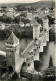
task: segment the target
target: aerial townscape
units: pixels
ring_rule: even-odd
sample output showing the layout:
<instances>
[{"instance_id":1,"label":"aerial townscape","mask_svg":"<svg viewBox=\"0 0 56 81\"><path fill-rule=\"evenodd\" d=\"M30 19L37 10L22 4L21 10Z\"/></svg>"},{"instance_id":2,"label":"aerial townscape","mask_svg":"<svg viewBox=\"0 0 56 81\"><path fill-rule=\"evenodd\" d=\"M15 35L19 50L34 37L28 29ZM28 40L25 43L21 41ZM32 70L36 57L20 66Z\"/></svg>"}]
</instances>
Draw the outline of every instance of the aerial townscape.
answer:
<instances>
[{"instance_id":1,"label":"aerial townscape","mask_svg":"<svg viewBox=\"0 0 56 81\"><path fill-rule=\"evenodd\" d=\"M40 2L28 3L13 3L1 4L0 7L0 81L55 81L56 76L55 73L56 69L55 62L55 27L56 21L55 14L56 10L55 9L55 1L38 1Z\"/></svg>"}]
</instances>

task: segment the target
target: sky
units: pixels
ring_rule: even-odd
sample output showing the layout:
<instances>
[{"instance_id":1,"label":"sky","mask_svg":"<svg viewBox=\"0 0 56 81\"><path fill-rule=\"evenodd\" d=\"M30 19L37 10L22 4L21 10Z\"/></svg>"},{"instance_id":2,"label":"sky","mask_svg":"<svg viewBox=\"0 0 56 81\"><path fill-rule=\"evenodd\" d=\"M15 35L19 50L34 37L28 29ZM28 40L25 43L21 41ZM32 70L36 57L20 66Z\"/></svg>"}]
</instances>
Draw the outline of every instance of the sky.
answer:
<instances>
[{"instance_id":1,"label":"sky","mask_svg":"<svg viewBox=\"0 0 56 81\"><path fill-rule=\"evenodd\" d=\"M39 1L55 1L53 0L0 0L0 4L5 3L31 3Z\"/></svg>"},{"instance_id":2,"label":"sky","mask_svg":"<svg viewBox=\"0 0 56 81\"><path fill-rule=\"evenodd\" d=\"M3 3L31 3L39 1L42 1L40 0L0 0L0 4Z\"/></svg>"}]
</instances>

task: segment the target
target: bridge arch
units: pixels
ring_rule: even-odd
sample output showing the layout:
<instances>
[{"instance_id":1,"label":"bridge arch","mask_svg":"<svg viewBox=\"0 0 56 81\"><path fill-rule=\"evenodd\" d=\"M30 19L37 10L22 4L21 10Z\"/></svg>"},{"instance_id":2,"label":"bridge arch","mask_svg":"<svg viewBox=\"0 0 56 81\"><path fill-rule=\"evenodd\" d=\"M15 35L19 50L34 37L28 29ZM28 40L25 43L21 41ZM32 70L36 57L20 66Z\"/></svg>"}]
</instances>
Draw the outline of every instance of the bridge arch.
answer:
<instances>
[{"instance_id":1,"label":"bridge arch","mask_svg":"<svg viewBox=\"0 0 56 81\"><path fill-rule=\"evenodd\" d=\"M9 72L13 72L13 67L11 66L8 67Z\"/></svg>"},{"instance_id":2,"label":"bridge arch","mask_svg":"<svg viewBox=\"0 0 56 81\"><path fill-rule=\"evenodd\" d=\"M23 68L26 64L26 62L23 62L22 66Z\"/></svg>"},{"instance_id":3,"label":"bridge arch","mask_svg":"<svg viewBox=\"0 0 56 81\"><path fill-rule=\"evenodd\" d=\"M24 77L24 67L25 67L27 63L24 61L21 68L20 72L20 76L23 77Z\"/></svg>"}]
</instances>

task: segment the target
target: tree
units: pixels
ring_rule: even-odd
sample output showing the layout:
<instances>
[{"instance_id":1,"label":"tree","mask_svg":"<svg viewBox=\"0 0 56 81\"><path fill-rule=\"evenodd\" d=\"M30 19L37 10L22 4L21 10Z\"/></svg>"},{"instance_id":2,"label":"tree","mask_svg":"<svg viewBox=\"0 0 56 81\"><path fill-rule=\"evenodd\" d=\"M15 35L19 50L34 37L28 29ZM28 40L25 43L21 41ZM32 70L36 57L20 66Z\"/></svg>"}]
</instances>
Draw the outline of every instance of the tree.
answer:
<instances>
[{"instance_id":1,"label":"tree","mask_svg":"<svg viewBox=\"0 0 56 81\"><path fill-rule=\"evenodd\" d=\"M23 18L21 19L24 24L30 23L30 20L28 19Z\"/></svg>"},{"instance_id":2,"label":"tree","mask_svg":"<svg viewBox=\"0 0 56 81\"><path fill-rule=\"evenodd\" d=\"M52 24L54 24L54 20L56 19L52 18L50 18L52 17L48 15L47 18L48 16L49 22L49 26Z\"/></svg>"},{"instance_id":3,"label":"tree","mask_svg":"<svg viewBox=\"0 0 56 81\"><path fill-rule=\"evenodd\" d=\"M18 5L16 6L17 10L18 11L22 11L26 10L26 9L25 5Z\"/></svg>"},{"instance_id":4,"label":"tree","mask_svg":"<svg viewBox=\"0 0 56 81\"><path fill-rule=\"evenodd\" d=\"M9 17L8 16L5 20L6 23L11 23L12 21L13 20Z\"/></svg>"},{"instance_id":5,"label":"tree","mask_svg":"<svg viewBox=\"0 0 56 81\"><path fill-rule=\"evenodd\" d=\"M3 17L0 17L0 23L3 19Z\"/></svg>"},{"instance_id":6,"label":"tree","mask_svg":"<svg viewBox=\"0 0 56 81\"><path fill-rule=\"evenodd\" d=\"M18 79L19 77L19 75L15 72L12 78L14 80Z\"/></svg>"},{"instance_id":7,"label":"tree","mask_svg":"<svg viewBox=\"0 0 56 81\"><path fill-rule=\"evenodd\" d=\"M5 23L11 23L12 21L12 19L11 18L6 16L2 16L1 18L0 16L0 21L4 22Z\"/></svg>"},{"instance_id":8,"label":"tree","mask_svg":"<svg viewBox=\"0 0 56 81\"><path fill-rule=\"evenodd\" d=\"M51 7L50 10L53 10L53 7Z\"/></svg>"},{"instance_id":9,"label":"tree","mask_svg":"<svg viewBox=\"0 0 56 81\"><path fill-rule=\"evenodd\" d=\"M26 17L26 15L27 14L23 13L19 16Z\"/></svg>"},{"instance_id":10,"label":"tree","mask_svg":"<svg viewBox=\"0 0 56 81\"><path fill-rule=\"evenodd\" d=\"M50 55L49 67L53 67L53 63L52 58Z\"/></svg>"},{"instance_id":11,"label":"tree","mask_svg":"<svg viewBox=\"0 0 56 81\"><path fill-rule=\"evenodd\" d=\"M35 18L39 24L43 25L43 22L41 18L35 17Z\"/></svg>"},{"instance_id":12,"label":"tree","mask_svg":"<svg viewBox=\"0 0 56 81\"><path fill-rule=\"evenodd\" d=\"M3 9L4 7L4 9L8 7L4 6L2 6Z\"/></svg>"},{"instance_id":13,"label":"tree","mask_svg":"<svg viewBox=\"0 0 56 81\"><path fill-rule=\"evenodd\" d=\"M42 7L41 9L42 11L46 9L46 7Z\"/></svg>"},{"instance_id":14,"label":"tree","mask_svg":"<svg viewBox=\"0 0 56 81\"><path fill-rule=\"evenodd\" d=\"M18 23L19 23L20 19L20 17L15 17L13 21L13 22Z\"/></svg>"}]
</instances>

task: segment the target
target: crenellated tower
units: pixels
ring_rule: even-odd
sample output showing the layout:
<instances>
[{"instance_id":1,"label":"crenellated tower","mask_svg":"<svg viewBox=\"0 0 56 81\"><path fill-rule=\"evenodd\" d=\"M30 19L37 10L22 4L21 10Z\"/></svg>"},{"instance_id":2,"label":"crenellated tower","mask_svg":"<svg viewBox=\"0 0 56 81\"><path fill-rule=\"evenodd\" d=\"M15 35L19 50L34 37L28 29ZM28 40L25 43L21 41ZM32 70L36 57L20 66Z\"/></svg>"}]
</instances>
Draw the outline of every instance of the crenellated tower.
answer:
<instances>
[{"instance_id":1,"label":"crenellated tower","mask_svg":"<svg viewBox=\"0 0 56 81\"><path fill-rule=\"evenodd\" d=\"M37 22L38 21L34 19L33 22L34 23L33 26L33 41L35 39L36 40L34 46L34 52L33 50L34 54L34 61L38 61L39 59L39 44L38 46L39 42L40 30L40 24Z\"/></svg>"},{"instance_id":2,"label":"crenellated tower","mask_svg":"<svg viewBox=\"0 0 56 81\"><path fill-rule=\"evenodd\" d=\"M38 22L34 19L33 22L34 23L33 26L33 39L39 39L40 30L40 26Z\"/></svg>"},{"instance_id":3,"label":"crenellated tower","mask_svg":"<svg viewBox=\"0 0 56 81\"><path fill-rule=\"evenodd\" d=\"M18 63L20 55L19 56L20 48L19 39L17 38L13 32L12 32L8 39L7 40L5 44L6 48L6 58L7 70L11 72L12 71L14 72L18 72L18 65L19 67Z\"/></svg>"},{"instance_id":4,"label":"crenellated tower","mask_svg":"<svg viewBox=\"0 0 56 81\"><path fill-rule=\"evenodd\" d=\"M46 15L43 19L43 30L46 36L46 41L49 41L49 21Z\"/></svg>"}]
</instances>

